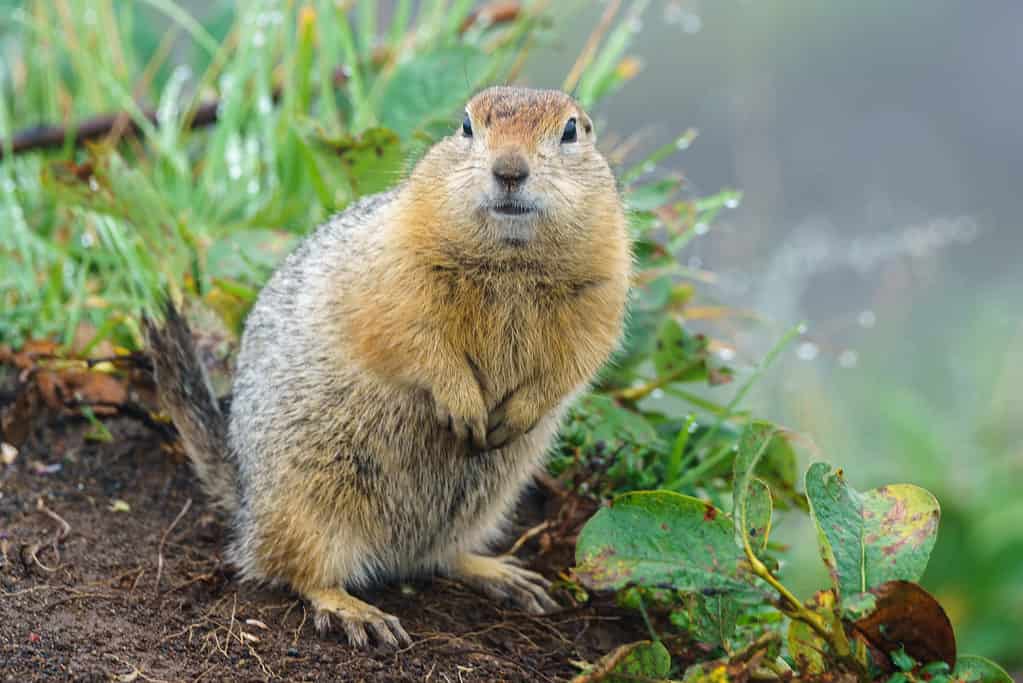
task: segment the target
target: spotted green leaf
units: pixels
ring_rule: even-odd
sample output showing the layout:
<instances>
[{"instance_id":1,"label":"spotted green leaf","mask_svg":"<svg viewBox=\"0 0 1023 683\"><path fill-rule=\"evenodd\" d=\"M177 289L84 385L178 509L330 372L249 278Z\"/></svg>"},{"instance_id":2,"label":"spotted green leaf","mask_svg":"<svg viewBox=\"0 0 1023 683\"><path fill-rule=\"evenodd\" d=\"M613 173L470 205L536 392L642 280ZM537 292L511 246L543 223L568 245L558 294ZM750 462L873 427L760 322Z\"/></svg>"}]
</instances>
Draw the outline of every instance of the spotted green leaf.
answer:
<instances>
[{"instance_id":1,"label":"spotted green leaf","mask_svg":"<svg viewBox=\"0 0 1023 683\"><path fill-rule=\"evenodd\" d=\"M814 463L806 473L805 484L813 518L816 524L821 551L840 596L852 596L891 580L918 581L923 573L936 538L940 513L939 505L933 495L919 487L907 484L888 485L862 493L849 486L841 470L833 471L826 463Z\"/></svg>"},{"instance_id":2,"label":"spotted green leaf","mask_svg":"<svg viewBox=\"0 0 1023 683\"><path fill-rule=\"evenodd\" d=\"M652 358L659 376L672 375L677 382L696 381L707 376L707 339L701 335L692 335L686 332L678 322L669 316L663 322L658 330L655 350Z\"/></svg>"},{"instance_id":3,"label":"spotted green leaf","mask_svg":"<svg viewBox=\"0 0 1023 683\"><path fill-rule=\"evenodd\" d=\"M760 478L754 478L750 482L745 508L745 524L744 529L750 540L751 547L758 556L763 554L766 550L770 534L773 508L771 492L768 486Z\"/></svg>"},{"instance_id":4,"label":"spotted green leaf","mask_svg":"<svg viewBox=\"0 0 1023 683\"><path fill-rule=\"evenodd\" d=\"M699 642L716 646L721 646L731 649L731 642L735 635L738 621L743 606L730 594L719 594L705 595L701 593L687 593L682 598L682 607L684 611L677 616L673 614L672 621L686 630L690 636Z\"/></svg>"},{"instance_id":5,"label":"spotted green leaf","mask_svg":"<svg viewBox=\"0 0 1023 683\"><path fill-rule=\"evenodd\" d=\"M356 136L347 136L339 140L331 141L330 146L337 154L357 197L382 191L393 186L400 174L404 160L398 136L394 131L384 128L371 128Z\"/></svg>"},{"instance_id":6,"label":"spotted green leaf","mask_svg":"<svg viewBox=\"0 0 1023 683\"><path fill-rule=\"evenodd\" d=\"M753 477L758 464L767 452L772 442L779 435L779 428L767 422L755 421L747 425L740 438L737 452L733 465L733 497L734 505L733 520L736 537L744 543L748 540L753 551L760 552L765 548L770 527L771 507L771 497L766 485Z\"/></svg>"},{"instance_id":7,"label":"spotted green leaf","mask_svg":"<svg viewBox=\"0 0 1023 683\"><path fill-rule=\"evenodd\" d=\"M735 544L731 521L711 504L698 499L668 491L629 492L615 499L610 507L600 510L583 528L577 544L575 573L582 583L594 589L619 589L627 585L668 586L685 591L740 591L748 589L743 577L745 565L742 552Z\"/></svg>"},{"instance_id":8,"label":"spotted green leaf","mask_svg":"<svg viewBox=\"0 0 1023 683\"><path fill-rule=\"evenodd\" d=\"M607 667L609 663L617 660L609 672L598 679L586 679L589 680L599 680L605 683L624 683L637 680L654 681L663 679L669 674L671 667L671 656L661 642L639 641L620 646L601 659L593 669L600 670Z\"/></svg>"}]
</instances>

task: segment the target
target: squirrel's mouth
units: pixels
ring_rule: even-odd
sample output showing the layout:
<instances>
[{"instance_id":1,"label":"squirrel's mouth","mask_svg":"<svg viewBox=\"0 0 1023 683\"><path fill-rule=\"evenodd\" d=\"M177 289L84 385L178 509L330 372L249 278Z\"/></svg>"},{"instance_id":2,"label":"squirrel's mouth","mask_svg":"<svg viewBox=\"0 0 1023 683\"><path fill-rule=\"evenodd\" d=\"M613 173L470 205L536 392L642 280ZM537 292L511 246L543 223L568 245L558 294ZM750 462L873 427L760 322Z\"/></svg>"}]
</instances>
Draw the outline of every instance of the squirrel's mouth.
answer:
<instances>
[{"instance_id":1,"label":"squirrel's mouth","mask_svg":"<svg viewBox=\"0 0 1023 683\"><path fill-rule=\"evenodd\" d=\"M535 213L537 209L536 205L530 202L518 200L505 199L492 202L488 208L492 212L498 215L513 217L523 216Z\"/></svg>"}]
</instances>

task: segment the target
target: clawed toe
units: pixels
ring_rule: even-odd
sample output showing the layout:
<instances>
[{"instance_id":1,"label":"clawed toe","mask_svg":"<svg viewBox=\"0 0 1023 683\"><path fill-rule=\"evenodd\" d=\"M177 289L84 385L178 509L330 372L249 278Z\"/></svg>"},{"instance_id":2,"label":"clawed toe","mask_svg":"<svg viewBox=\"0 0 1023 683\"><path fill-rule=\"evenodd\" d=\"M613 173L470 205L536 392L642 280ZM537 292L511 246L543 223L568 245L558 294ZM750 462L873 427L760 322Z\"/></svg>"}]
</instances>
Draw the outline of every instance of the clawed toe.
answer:
<instances>
[{"instance_id":1,"label":"clawed toe","mask_svg":"<svg viewBox=\"0 0 1023 683\"><path fill-rule=\"evenodd\" d=\"M370 633L378 643L394 647L411 644L412 640L397 618L340 590L316 591L308 596L316 610L315 624L321 634L327 632L335 621L340 624L350 644L361 649L366 648L370 642Z\"/></svg>"},{"instance_id":2,"label":"clawed toe","mask_svg":"<svg viewBox=\"0 0 1023 683\"><path fill-rule=\"evenodd\" d=\"M517 559L506 557L497 558L469 555L461 560L458 567L462 579L488 596L498 600L507 600L523 610L535 614L545 614L561 608L546 592L552 585L550 581L536 572L517 566Z\"/></svg>"}]
</instances>

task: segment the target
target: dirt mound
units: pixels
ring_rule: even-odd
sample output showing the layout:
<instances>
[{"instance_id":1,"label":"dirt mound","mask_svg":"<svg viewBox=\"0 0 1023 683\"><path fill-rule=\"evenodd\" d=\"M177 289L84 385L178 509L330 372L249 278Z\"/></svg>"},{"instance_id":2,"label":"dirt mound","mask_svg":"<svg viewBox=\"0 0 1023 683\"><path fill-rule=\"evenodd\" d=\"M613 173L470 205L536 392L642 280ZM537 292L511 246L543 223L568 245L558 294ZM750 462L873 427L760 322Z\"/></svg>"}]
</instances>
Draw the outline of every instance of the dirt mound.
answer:
<instances>
[{"instance_id":1,"label":"dirt mound","mask_svg":"<svg viewBox=\"0 0 1023 683\"><path fill-rule=\"evenodd\" d=\"M111 442L95 442L84 437L94 426L77 416L51 415L36 423L16 454L7 449L8 465L0 465L0 679L11 681L56 680L136 681L226 680L461 681L549 681L569 679L576 671L572 660L594 661L618 644L647 636L641 620L604 600L539 618L499 606L447 579L382 588L369 597L382 608L399 616L416 643L402 650L355 651L339 635L318 636L306 606L289 592L239 584L223 561L225 528L207 509L187 466L152 429L123 416L109 421ZM570 563L570 551L534 541L518 551L551 578ZM558 516L559 504L538 493L525 502L520 513L522 530ZM0 401L9 405L17 392L5 391Z\"/></svg>"}]
</instances>

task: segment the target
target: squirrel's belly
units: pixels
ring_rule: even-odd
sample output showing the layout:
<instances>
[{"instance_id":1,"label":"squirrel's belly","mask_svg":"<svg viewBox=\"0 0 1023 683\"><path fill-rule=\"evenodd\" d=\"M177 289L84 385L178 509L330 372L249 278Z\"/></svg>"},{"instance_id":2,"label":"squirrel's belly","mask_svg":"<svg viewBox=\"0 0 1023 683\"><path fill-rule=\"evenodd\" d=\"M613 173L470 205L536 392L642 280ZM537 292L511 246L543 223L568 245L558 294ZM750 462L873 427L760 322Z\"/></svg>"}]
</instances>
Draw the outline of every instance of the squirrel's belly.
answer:
<instances>
[{"instance_id":1,"label":"squirrel's belly","mask_svg":"<svg viewBox=\"0 0 1023 683\"><path fill-rule=\"evenodd\" d=\"M481 454L449 453L413 460L404 475L410 485L402 497L389 501L380 501L390 520L388 527L389 542L378 545L382 563L396 574L412 574L444 566L460 552L485 550L487 545L497 539L521 494L539 468L556 429L555 416L548 416L531 432L504 449Z\"/></svg>"}]
</instances>

